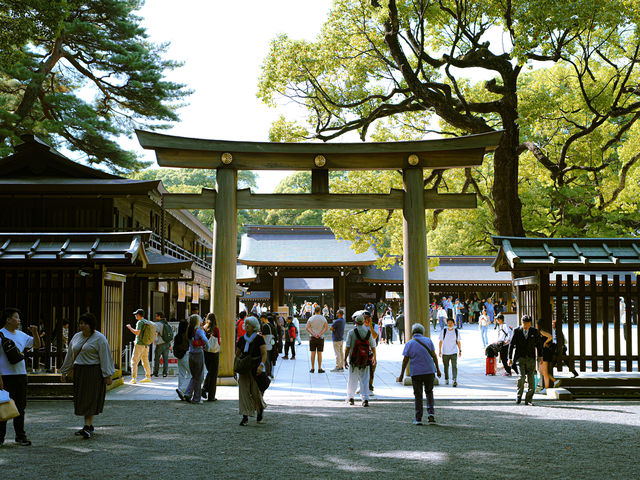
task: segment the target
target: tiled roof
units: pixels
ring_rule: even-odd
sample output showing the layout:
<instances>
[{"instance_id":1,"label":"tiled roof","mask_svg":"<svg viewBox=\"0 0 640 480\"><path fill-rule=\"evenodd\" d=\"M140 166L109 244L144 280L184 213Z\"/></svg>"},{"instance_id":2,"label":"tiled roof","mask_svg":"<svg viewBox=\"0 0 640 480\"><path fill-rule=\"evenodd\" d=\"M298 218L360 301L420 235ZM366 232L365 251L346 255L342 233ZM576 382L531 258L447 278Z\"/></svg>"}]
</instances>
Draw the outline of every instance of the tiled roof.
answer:
<instances>
[{"instance_id":1,"label":"tiled roof","mask_svg":"<svg viewBox=\"0 0 640 480\"><path fill-rule=\"evenodd\" d=\"M146 267L148 261L143 244L149 239L150 232L125 232L123 233L0 233L0 263L35 263L48 262L80 264L91 263L99 263L126 265L141 264Z\"/></svg>"},{"instance_id":2,"label":"tiled roof","mask_svg":"<svg viewBox=\"0 0 640 480\"><path fill-rule=\"evenodd\" d=\"M549 269L553 271L560 270L592 271L605 270L629 270L640 269L640 239L634 238L537 238L515 237L492 237L494 244L500 247L493 264L496 271L529 270L539 268Z\"/></svg>"},{"instance_id":3,"label":"tiled roof","mask_svg":"<svg viewBox=\"0 0 640 480\"><path fill-rule=\"evenodd\" d=\"M468 283L489 285L494 284L511 284L511 273L496 272L491 265L493 257L472 257L452 256L450 257L439 257L439 265L428 273L429 284L455 284ZM382 270L374 266L364 268L362 276L364 281L374 283L403 283L403 267L399 263L386 270Z\"/></svg>"},{"instance_id":4,"label":"tiled roof","mask_svg":"<svg viewBox=\"0 0 640 480\"><path fill-rule=\"evenodd\" d=\"M251 226L242 237L241 250L237 261L246 265L311 266L348 266L371 265L376 261L377 257L374 251L370 249L363 253L357 253L351 248L352 242L344 240L337 240L329 228L321 227Z\"/></svg>"}]
</instances>

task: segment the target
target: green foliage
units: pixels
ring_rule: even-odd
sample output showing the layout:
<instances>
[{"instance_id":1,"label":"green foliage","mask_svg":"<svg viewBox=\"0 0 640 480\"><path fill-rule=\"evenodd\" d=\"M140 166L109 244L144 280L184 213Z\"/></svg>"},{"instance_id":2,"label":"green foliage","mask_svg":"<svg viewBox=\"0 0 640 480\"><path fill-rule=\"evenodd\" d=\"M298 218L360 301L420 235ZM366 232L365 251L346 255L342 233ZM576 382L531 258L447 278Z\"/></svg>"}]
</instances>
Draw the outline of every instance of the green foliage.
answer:
<instances>
[{"instance_id":1,"label":"green foliage","mask_svg":"<svg viewBox=\"0 0 640 480\"><path fill-rule=\"evenodd\" d=\"M21 133L33 132L55 145L86 153L89 163L103 163L115 171L135 170L143 166L134 153L122 149L117 140L119 136L132 134L134 128L166 128L178 118L175 112L188 92L183 85L164 80L164 73L180 65L162 57L167 45L153 45L148 39L140 19L134 12L144 3L138 0L96 0L91 2L74 0L0 0L0 156L9 154Z\"/></svg>"},{"instance_id":2,"label":"green foliage","mask_svg":"<svg viewBox=\"0 0 640 480\"><path fill-rule=\"evenodd\" d=\"M640 226L637 204L640 151L637 143L640 114L640 54L640 4L639 0L509 1L462 2L455 0L336 0L316 41L298 41L283 35L274 39L264 64L258 94L265 103L275 106L282 100L297 102L307 113L305 126L281 117L272 128L272 137L282 139L314 138L328 140L353 132L366 141L425 139L435 135L454 136L504 130L501 142L481 167L459 172L425 172L425 187L454 192L476 192L480 207L474 211L427 212L429 254L463 254L488 253L492 248L489 235L621 236L637 234ZM338 236L355 241L359 250L371 245L390 256L399 252L402 227L399 214L376 211L325 212L324 221ZM363 192L400 186L400 176L394 173L348 172L342 181L335 182L335 191Z\"/></svg>"}]
</instances>

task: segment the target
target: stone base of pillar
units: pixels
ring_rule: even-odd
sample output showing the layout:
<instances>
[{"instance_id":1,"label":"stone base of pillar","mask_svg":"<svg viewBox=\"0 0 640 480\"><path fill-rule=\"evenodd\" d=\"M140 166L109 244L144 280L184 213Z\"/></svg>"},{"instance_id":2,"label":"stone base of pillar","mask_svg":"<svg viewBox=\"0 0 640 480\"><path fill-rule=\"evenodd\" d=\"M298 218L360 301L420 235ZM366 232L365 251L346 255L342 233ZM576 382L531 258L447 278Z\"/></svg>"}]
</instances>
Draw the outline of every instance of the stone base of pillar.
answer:
<instances>
[{"instance_id":1,"label":"stone base of pillar","mask_svg":"<svg viewBox=\"0 0 640 480\"><path fill-rule=\"evenodd\" d=\"M217 381L217 385L224 386L236 386L238 385L237 380L234 379L234 377L218 377Z\"/></svg>"}]
</instances>

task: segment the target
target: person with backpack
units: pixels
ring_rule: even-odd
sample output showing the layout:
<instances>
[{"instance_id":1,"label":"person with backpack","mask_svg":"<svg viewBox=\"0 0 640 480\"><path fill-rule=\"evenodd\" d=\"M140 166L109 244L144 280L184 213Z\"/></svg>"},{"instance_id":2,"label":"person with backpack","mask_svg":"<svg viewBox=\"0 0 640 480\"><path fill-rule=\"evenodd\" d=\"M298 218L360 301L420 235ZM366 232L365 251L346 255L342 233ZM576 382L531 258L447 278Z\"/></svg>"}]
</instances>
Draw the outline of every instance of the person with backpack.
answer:
<instances>
[{"instance_id":1,"label":"person with backpack","mask_svg":"<svg viewBox=\"0 0 640 480\"><path fill-rule=\"evenodd\" d=\"M291 350L291 360L295 359L295 346L298 330L295 324L292 316L287 317L287 322L285 326L284 359L289 359L289 350Z\"/></svg>"},{"instance_id":2,"label":"person with backpack","mask_svg":"<svg viewBox=\"0 0 640 480\"><path fill-rule=\"evenodd\" d=\"M158 312L156 315L156 337L155 342L153 376L158 377L160 362L160 358L162 358L163 364L163 377L168 377L168 359L171 342L173 339L173 332L172 328L167 321L162 312Z\"/></svg>"},{"instance_id":3,"label":"person with backpack","mask_svg":"<svg viewBox=\"0 0 640 480\"><path fill-rule=\"evenodd\" d=\"M138 366L141 360L145 373L145 378L140 383L151 383L151 368L149 362L149 346L154 340L156 327L154 323L144 318L144 310L138 309L133 313L137 321L135 330L130 324L125 325L135 336L135 342L134 349L131 361L131 384L137 384Z\"/></svg>"},{"instance_id":4,"label":"person with backpack","mask_svg":"<svg viewBox=\"0 0 640 480\"><path fill-rule=\"evenodd\" d=\"M275 346L275 332L274 328L269 321L268 314L266 313L261 313L259 318L260 322L260 332L264 339L267 353L267 356L265 364L265 371L267 375L271 378L273 378L272 372L272 368L271 353Z\"/></svg>"},{"instance_id":5,"label":"person with backpack","mask_svg":"<svg viewBox=\"0 0 640 480\"><path fill-rule=\"evenodd\" d=\"M189 325L187 331L187 336L189 340L189 367L192 377L183 395L180 390L177 392L181 400L187 401L189 403L198 404L202 404L202 389L204 365L204 347L208 344L208 340L201 326L202 320L200 316L196 314L192 314L189 318Z\"/></svg>"},{"instance_id":6,"label":"person with backpack","mask_svg":"<svg viewBox=\"0 0 640 480\"><path fill-rule=\"evenodd\" d=\"M453 387L457 387L457 357L461 356L461 347L458 330L455 326L455 320L452 318L447 318L447 328L443 329L440 334L439 351L439 356L443 358L444 371L445 377L445 383L449 385L449 364L452 364L452 375Z\"/></svg>"},{"instance_id":7,"label":"person with backpack","mask_svg":"<svg viewBox=\"0 0 640 480\"><path fill-rule=\"evenodd\" d=\"M179 322L178 330L173 343L173 352L178 361L178 387L175 391L181 399L184 398L184 393L191 379L191 373L189 367L189 340L187 335L188 325L188 321L184 319Z\"/></svg>"},{"instance_id":8,"label":"person with backpack","mask_svg":"<svg viewBox=\"0 0 640 480\"><path fill-rule=\"evenodd\" d=\"M208 340L208 344L205 349L204 354L204 361L207 372L202 390L202 397L210 402L216 401L217 382L219 369L219 363L221 343L220 331L217 325L217 320L215 314L211 312L207 314L203 327L202 327Z\"/></svg>"},{"instance_id":9,"label":"person with backpack","mask_svg":"<svg viewBox=\"0 0 640 480\"><path fill-rule=\"evenodd\" d=\"M364 326L365 320L364 316L358 315L355 320L356 325L347 335L345 351L344 355L345 361L344 363L349 372L347 387L347 400L350 405L355 405L354 397L358 384L359 384L363 407L369 407L369 399L370 395L369 388L369 372L371 367L376 365L376 344L372 334L370 328Z\"/></svg>"},{"instance_id":10,"label":"person with backpack","mask_svg":"<svg viewBox=\"0 0 640 480\"><path fill-rule=\"evenodd\" d=\"M415 402L415 414L414 425L422 425L423 411L422 392L425 392L427 406L428 420L429 423L435 423L435 417L433 387L435 374L440 377L441 373L434 345L430 338L424 336L425 328L420 324L414 324L411 329L412 333L412 338L405 346L403 353L403 360L400 375L396 380L401 384L408 364L413 387Z\"/></svg>"},{"instance_id":11,"label":"person with backpack","mask_svg":"<svg viewBox=\"0 0 640 480\"><path fill-rule=\"evenodd\" d=\"M243 336L245 335L244 322L247 315L247 311L241 311L238 316L238 318L236 322L236 342ZM254 309L255 307L256 303L255 305L254 303Z\"/></svg>"}]
</instances>

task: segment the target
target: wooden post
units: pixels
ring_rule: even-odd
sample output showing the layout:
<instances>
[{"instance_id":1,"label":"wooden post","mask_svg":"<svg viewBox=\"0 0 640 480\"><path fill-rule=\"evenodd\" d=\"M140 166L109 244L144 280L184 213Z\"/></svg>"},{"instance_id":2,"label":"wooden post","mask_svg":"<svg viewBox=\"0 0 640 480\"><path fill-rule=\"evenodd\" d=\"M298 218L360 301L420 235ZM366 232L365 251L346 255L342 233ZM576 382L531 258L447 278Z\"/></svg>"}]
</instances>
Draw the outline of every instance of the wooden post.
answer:
<instances>
[{"instance_id":1,"label":"wooden post","mask_svg":"<svg viewBox=\"0 0 640 480\"><path fill-rule=\"evenodd\" d=\"M411 334L411 324L420 322L425 328L425 336L430 336L430 325L428 321L428 285L426 231L423 173L423 168L410 168L403 171L404 194L403 205L403 233L404 277L404 299L405 331L408 339Z\"/></svg>"},{"instance_id":2,"label":"wooden post","mask_svg":"<svg viewBox=\"0 0 640 480\"><path fill-rule=\"evenodd\" d=\"M221 168L216 171L218 189L217 193L215 213L214 244L214 262L212 276L212 284L211 309L215 314L217 319L223 344L220 355L219 384L235 384L233 377L233 369L235 334L236 294L237 225L236 208L237 170L228 168Z\"/></svg>"}]
</instances>

